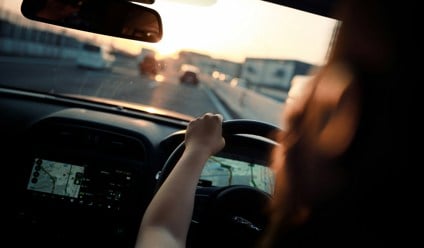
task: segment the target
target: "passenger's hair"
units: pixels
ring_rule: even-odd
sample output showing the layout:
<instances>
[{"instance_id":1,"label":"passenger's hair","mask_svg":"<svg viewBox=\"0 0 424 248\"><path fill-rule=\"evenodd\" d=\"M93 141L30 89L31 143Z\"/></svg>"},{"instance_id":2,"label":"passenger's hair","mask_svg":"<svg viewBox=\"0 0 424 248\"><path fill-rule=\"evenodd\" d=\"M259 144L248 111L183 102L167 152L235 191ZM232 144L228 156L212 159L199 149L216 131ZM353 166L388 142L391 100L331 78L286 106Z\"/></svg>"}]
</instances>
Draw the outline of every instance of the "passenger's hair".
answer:
<instances>
[{"instance_id":1,"label":"passenger's hair","mask_svg":"<svg viewBox=\"0 0 424 248\"><path fill-rule=\"evenodd\" d=\"M270 224L259 247L322 247L385 247L400 241L399 237L405 227L400 225L404 208L404 196L397 195L405 182L397 172L398 168L406 170L408 158L401 152L407 142L408 130L399 129L404 120L408 124L408 118L401 115L407 105L408 97L403 95L402 85L412 83L402 81L406 71L404 53L414 52L405 28L409 29L407 20L400 17L402 11L412 5L399 2L393 3L381 0L353 1L340 1L336 14L341 23L332 52L327 63L314 77L310 83L316 85L336 65L343 65L352 75L351 87L357 89L359 116L355 134L349 145L340 155L331 157L323 156L301 136L309 127L305 123L305 116L301 114L294 119L286 132L278 135L283 148L275 150L272 156L276 163L280 163L283 167L277 174L276 191L270 209Z\"/></svg>"}]
</instances>

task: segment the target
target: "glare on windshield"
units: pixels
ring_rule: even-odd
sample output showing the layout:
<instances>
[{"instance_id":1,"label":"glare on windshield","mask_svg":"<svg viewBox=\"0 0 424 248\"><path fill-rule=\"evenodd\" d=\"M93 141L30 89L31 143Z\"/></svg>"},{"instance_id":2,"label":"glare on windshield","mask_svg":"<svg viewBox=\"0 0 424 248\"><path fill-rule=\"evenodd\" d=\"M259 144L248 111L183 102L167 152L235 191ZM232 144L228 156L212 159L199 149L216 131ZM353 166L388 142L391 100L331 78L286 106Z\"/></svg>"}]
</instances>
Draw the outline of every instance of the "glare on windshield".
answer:
<instances>
[{"instance_id":1,"label":"glare on windshield","mask_svg":"<svg viewBox=\"0 0 424 248\"><path fill-rule=\"evenodd\" d=\"M226 120L240 118L261 120L280 125L280 118L276 114L282 109L294 79L307 75L325 62L332 39L338 24L336 20L310 14L258 0L239 0L209 1L207 5L191 5L182 1L155 1L149 6L161 14L163 25L163 39L157 43L138 42L80 31L32 21L24 18L19 12L21 1L0 1L0 61L2 70L0 84L4 86L61 95L90 97L94 100L111 99L130 103L151 109L166 110L169 115L180 114L190 117L198 116L206 112L221 113Z\"/></svg>"}]
</instances>

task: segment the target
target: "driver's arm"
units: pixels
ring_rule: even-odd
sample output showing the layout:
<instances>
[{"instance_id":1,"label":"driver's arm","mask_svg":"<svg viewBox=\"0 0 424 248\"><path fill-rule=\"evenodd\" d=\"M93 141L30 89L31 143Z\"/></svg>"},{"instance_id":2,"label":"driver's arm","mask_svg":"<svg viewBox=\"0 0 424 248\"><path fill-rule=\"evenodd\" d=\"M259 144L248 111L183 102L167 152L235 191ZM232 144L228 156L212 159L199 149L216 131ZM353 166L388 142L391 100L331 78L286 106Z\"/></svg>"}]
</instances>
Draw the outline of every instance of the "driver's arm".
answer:
<instances>
[{"instance_id":1,"label":"driver's arm","mask_svg":"<svg viewBox=\"0 0 424 248\"><path fill-rule=\"evenodd\" d=\"M187 128L185 139L185 149L184 153L158 191L153 198L144 215L140 228L137 240L136 247L185 247L187 235L191 220L194 203L194 197L197 183L204 166L208 158L222 149L226 143L222 135L222 116L208 113L190 122Z\"/></svg>"}]
</instances>

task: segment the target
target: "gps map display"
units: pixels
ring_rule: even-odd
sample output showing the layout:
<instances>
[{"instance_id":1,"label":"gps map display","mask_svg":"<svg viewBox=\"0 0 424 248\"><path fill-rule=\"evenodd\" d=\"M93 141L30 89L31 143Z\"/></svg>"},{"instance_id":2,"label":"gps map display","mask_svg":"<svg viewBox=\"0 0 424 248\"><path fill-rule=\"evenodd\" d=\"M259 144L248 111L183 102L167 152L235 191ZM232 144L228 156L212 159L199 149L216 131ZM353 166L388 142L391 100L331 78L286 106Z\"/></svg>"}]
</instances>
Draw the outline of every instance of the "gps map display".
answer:
<instances>
[{"instance_id":1,"label":"gps map display","mask_svg":"<svg viewBox=\"0 0 424 248\"><path fill-rule=\"evenodd\" d=\"M30 179L28 183L27 189L40 192L49 193L57 195L70 197L74 198L78 198L80 188L84 173L84 167L75 165L36 158L33 166Z\"/></svg>"}]
</instances>

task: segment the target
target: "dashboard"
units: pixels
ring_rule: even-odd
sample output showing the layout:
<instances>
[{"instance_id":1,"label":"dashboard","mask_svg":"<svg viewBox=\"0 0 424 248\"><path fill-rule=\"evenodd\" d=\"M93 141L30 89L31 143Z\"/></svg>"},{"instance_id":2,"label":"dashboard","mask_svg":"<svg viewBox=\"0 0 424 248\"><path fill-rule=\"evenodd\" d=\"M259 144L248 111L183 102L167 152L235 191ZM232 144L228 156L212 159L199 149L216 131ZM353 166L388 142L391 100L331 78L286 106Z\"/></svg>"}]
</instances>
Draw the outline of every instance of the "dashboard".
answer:
<instances>
[{"instance_id":1,"label":"dashboard","mask_svg":"<svg viewBox=\"0 0 424 248\"><path fill-rule=\"evenodd\" d=\"M2 113L1 132L4 146L2 158L3 164L4 187L7 191L11 221L8 235L17 246L66 247L133 247L142 216L157 187L158 176L171 155L184 138L184 131L188 121L168 119L130 111L123 111L110 106L97 105L70 99L51 98L46 96L15 91L0 91L0 109ZM233 185L245 185L256 188L268 194L273 194L273 174L265 165L269 163L267 154L275 143L250 136L228 136L226 148L207 162L198 185L200 190L195 199L201 199L207 190L223 188ZM197 202L193 219L199 218L203 208L207 208L205 201Z\"/></svg>"}]
</instances>

